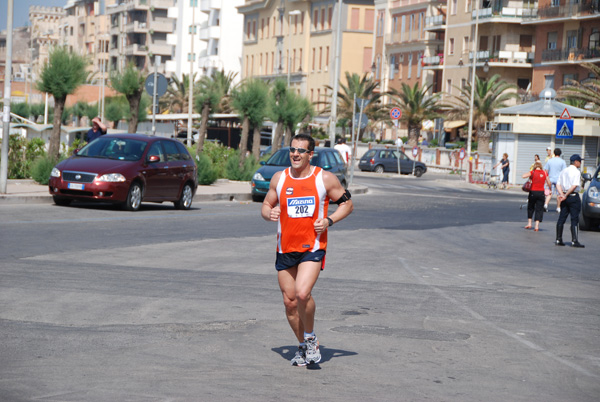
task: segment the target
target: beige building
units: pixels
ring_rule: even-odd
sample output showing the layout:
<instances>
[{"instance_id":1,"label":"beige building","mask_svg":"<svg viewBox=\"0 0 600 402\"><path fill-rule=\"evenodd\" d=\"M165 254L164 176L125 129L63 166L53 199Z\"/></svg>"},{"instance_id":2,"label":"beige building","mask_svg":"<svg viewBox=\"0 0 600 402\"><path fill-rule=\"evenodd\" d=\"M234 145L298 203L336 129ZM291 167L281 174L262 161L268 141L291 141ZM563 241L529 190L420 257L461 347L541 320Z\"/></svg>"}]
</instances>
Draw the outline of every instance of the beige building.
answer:
<instances>
[{"instance_id":1,"label":"beige building","mask_svg":"<svg viewBox=\"0 0 600 402\"><path fill-rule=\"evenodd\" d=\"M33 80L36 80L41 69L48 59L50 49L54 46L60 43L60 32L59 28L63 17L65 16L65 10L61 7L30 6L29 11L29 16L31 37L32 61L32 72Z\"/></svg>"},{"instance_id":2,"label":"beige building","mask_svg":"<svg viewBox=\"0 0 600 402\"><path fill-rule=\"evenodd\" d=\"M307 0L249 0L237 10L244 15L244 32L242 58L242 78L257 77L267 81L279 78L286 80L293 89L315 103L317 111L322 111L326 105L316 103L320 101L329 104L331 100L331 92L326 86L334 87L336 48L336 35L338 24L338 0L311 1ZM339 78L344 85L346 72L362 75L371 71L372 56L374 17L373 1L346 0L342 2L341 19L341 37Z\"/></svg>"}]
</instances>

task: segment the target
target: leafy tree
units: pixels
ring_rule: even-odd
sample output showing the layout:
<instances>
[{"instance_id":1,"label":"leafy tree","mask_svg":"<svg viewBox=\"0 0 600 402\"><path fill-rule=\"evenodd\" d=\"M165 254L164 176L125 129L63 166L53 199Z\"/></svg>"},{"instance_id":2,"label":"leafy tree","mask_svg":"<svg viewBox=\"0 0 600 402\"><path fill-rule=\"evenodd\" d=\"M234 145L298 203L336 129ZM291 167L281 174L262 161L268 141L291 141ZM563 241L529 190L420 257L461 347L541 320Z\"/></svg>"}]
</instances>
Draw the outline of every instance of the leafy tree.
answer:
<instances>
[{"instance_id":1,"label":"leafy tree","mask_svg":"<svg viewBox=\"0 0 600 402\"><path fill-rule=\"evenodd\" d=\"M44 116L45 112L45 104L43 103L34 103L36 104L31 104L30 109L30 113L33 118L33 120L37 122L37 121L40 116Z\"/></svg>"},{"instance_id":2,"label":"leafy tree","mask_svg":"<svg viewBox=\"0 0 600 402\"><path fill-rule=\"evenodd\" d=\"M133 133L137 132L137 127L140 116L140 103L144 89L145 75L143 71L138 70L135 64L129 63L122 73L116 72L112 73L110 77L110 86L114 89L125 96L129 104L129 119L128 132Z\"/></svg>"},{"instance_id":3,"label":"leafy tree","mask_svg":"<svg viewBox=\"0 0 600 402\"><path fill-rule=\"evenodd\" d=\"M338 119L346 119L352 123L353 112L359 113L360 111L354 101L354 94L358 98L370 100L364 112L369 120L375 122L384 118L388 112L387 109L382 107L381 102L381 93L378 92L379 83L372 78L371 74L365 73L362 77L355 73L351 74L347 71L345 74L346 81L346 85L340 83L340 90L337 95L337 100L338 104L337 113ZM325 101L325 107L322 114L327 114L331 112L331 106ZM361 139L363 133L359 130L359 139ZM325 86L331 91L334 90L329 86Z\"/></svg>"},{"instance_id":4,"label":"leafy tree","mask_svg":"<svg viewBox=\"0 0 600 402\"><path fill-rule=\"evenodd\" d=\"M393 87L388 94L393 98L393 105L395 102L402 112L401 121L406 123L408 127L408 146L412 147L417 145L423 120L427 120L432 119L438 116L436 111L438 98L438 94L429 97L428 93L432 86L424 86L420 88L416 82L412 88L408 84L402 83L400 92Z\"/></svg>"},{"instance_id":5,"label":"leafy tree","mask_svg":"<svg viewBox=\"0 0 600 402\"><path fill-rule=\"evenodd\" d=\"M17 115L27 119L30 117L30 106L29 104L25 102L19 103L12 103L11 101L11 112Z\"/></svg>"},{"instance_id":6,"label":"leafy tree","mask_svg":"<svg viewBox=\"0 0 600 402\"><path fill-rule=\"evenodd\" d=\"M208 118L211 111L214 112L221 111L223 98L227 96L230 92L235 74L233 73L225 74L224 71L213 71L212 76L205 76L200 79L195 96L195 109L201 113L201 123L198 142L197 140L197 154L201 153L203 149L208 125Z\"/></svg>"},{"instance_id":7,"label":"leafy tree","mask_svg":"<svg viewBox=\"0 0 600 402\"><path fill-rule=\"evenodd\" d=\"M246 154L250 126L254 129L252 154L257 161L260 155L260 130L267 113L267 108L268 86L261 80L255 79L251 79L244 82L239 89L234 90L232 94L232 106L238 113L242 119L242 132L240 146L240 162L242 165Z\"/></svg>"},{"instance_id":8,"label":"leafy tree","mask_svg":"<svg viewBox=\"0 0 600 402\"><path fill-rule=\"evenodd\" d=\"M307 123L314 115L314 109L312 103L304 97L292 91L288 91L286 94L286 98L287 112L284 119L284 124L286 132L286 145L291 145L291 140L294 134L295 129L299 123L303 122Z\"/></svg>"},{"instance_id":9,"label":"leafy tree","mask_svg":"<svg viewBox=\"0 0 600 402\"><path fill-rule=\"evenodd\" d=\"M80 124L80 120L83 116L87 116L89 107L87 103L82 101L80 101L75 104L71 110L72 114L77 117L78 121L77 122L78 126Z\"/></svg>"},{"instance_id":10,"label":"leafy tree","mask_svg":"<svg viewBox=\"0 0 600 402\"><path fill-rule=\"evenodd\" d=\"M557 95L563 98L583 101L585 106L591 106L591 112L600 113L600 66L598 65L586 62L587 63L582 63L582 67L586 68L592 73L594 77L585 80L581 82L571 81L570 85L565 85L560 88Z\"/></svg>"},{"instance_id":11,"label":"leafy tree","mask_svg":"<svg viewBox=\"0 0 600 402\"><path fill-rule=\"evenodd\" d=\"M508 106L506 103L509 99L518 98L517 89L516 85L508 83L501 79L500 75L496 74L487 80L475 76L475 87L473 105L473 126L477 132L478 150L481 153L489 153L489 147L490 133L485 130L485 122L493 120L495 110ZM469 120L471 92L471 85L467 84L465 88L454 87L459 90L459 96L451 96L451 100L449 104L441 106L451 119L462 120Z\"/></svg>"},{"instance_id":12,"label":"leafy tree","mask_svg":"<svg viewBox=\"0 0 600 402\"><path fill-rule=\"evenodd\" d=\"M54 124L49 143L49 155L58 159L60 151L60 141L61 119L67 95L71 94L81 85L85 82L87 72L86 71L87 62L86 58L69 50L65 47L55 47L50 52L48 60L43 67L38 81L36 86L39 91L51 94L54 98L55 111L53 120Z\"/></svg>"},{"instance_id":13,"label":"leafy tree","mask_svg":"<svg viewBox=\"0 0 600 402\"><path fill-rule=\"evenodd\" d=\"M99 107L97 103L95 104L88 104L88 107L86 111L85 115L90 121L94 118L98 116L99 116Z\"/></svg>"},{"instance_id":14,"label":"leafy tree","mask_svg":"<svg viewBox=\"0 0 600 402\"><path fill-rule=\"evenodd\" d=\"M116 102L112 102L106 106L106 117L108 120L113 122L113 127L117 127L118 126L118 122L123 119L124 115L124 111L122 105Z\"/></svg>"}]
</instances>

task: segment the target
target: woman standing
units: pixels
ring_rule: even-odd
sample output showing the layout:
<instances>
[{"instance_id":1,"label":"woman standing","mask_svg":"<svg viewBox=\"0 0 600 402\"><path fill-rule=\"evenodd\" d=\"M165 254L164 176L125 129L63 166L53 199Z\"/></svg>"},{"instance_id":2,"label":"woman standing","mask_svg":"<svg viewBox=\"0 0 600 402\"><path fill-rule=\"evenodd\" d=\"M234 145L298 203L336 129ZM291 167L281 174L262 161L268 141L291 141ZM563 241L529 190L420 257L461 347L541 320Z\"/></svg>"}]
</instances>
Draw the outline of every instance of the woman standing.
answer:
<instances>
[{"instance_id":1,"label":"woman standing","mask_svg":"<svg viewBox=\"0 0 600 402\"><path fill-rule=\"evenodd\" d=\"M523 178L530 178L532 183L528 198L528 205L527 209L528 217L528 223L525 229L532 229L532 220L535 211L535 232L539 231L539 224L543 219L545 195L544 192L544 186L546 183L549 187L551 184L547 174L543 169L541 161L535 161L533 170L522 175Z\"/></svg>"},{"instance_id":2,"label":"woman standing","mask_svg":"<svg viewBox=\"0 0 600 402\"><path fill-rule=\"evenodd\" d=\"M499 162L493 167L494 169L498 166L500 165L503 173L502 185L504 186L504 189L508 188L509 176L510 169L509 164L508 155L509 154L505 153L503 155L503 159Z\"/></svg>"}]
</instances>

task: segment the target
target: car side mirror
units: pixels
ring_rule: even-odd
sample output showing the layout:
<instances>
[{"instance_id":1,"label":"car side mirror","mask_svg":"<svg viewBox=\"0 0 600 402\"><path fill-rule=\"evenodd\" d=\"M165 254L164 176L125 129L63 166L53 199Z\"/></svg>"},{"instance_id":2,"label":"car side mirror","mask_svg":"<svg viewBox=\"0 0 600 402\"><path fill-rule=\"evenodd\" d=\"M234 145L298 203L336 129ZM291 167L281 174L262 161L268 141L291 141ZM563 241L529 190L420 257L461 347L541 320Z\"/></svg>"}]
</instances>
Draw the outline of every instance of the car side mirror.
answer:
<instances>
[{"instance_id":1,"label":"car side mirror","mask_svg":"<svg viewBox=\"0 0 600 402\"><path fill-rule=\"evenodd\" d=\"M584 181L584 183L587 181L591 181L592 179L592 178L591 174L587 173L583 173L585 174L582 174L582 177Z\"/></svg>"},{"instance_id":2,"label":"car side mirror","mask_svg":"<svg viewBox=\"0 0 600 402\"><path fill-rule=\"evenodd\" d=\"M266 166L266 161L260 161L260 165L264 166L265 164Z\"/></svg>"},{"instance_id":3,"label":"car side mirror","mask_svg":"<svg viewBox=\"0 0 600 402\"><path fill-rule=\"evenodd\" d=\"M155 163L160 161L160 157L157 155L150 155L148 158L148 162L151 163Z\"/></svg>"},{"instance_id":4,"label":"car side mirror","mask_svg":"<svg viewBox=\"0 0 600 402\"><path fill-rule=\"evenodd\" d=\"M73 151L73 155L77 155L79 151L79 149L74 149Z\"/></svg>"}]
</instances>

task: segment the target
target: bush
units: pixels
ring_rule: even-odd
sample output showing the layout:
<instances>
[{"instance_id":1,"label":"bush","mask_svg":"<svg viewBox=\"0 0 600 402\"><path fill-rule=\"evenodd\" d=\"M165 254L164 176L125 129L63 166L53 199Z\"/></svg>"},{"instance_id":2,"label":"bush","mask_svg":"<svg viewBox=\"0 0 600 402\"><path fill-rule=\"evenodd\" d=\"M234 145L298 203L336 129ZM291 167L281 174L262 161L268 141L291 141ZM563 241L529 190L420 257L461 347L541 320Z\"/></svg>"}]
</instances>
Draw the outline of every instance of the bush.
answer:
<instances>
[{"instance_id":1,"label":"bush","mask_svg":"<svg viewBox=\"0 0 600 402\"><path fill-rule=\"evenodd\" d=\"M240 157L239 152L236 151L235 154L229 157L225 166L225 175L229 180L244 181L250 181L254 173L261 165L251 156L245 158L244 163L240 169Z\"/></svg>"},{"instance_id":2,"label":"bush","mask_svg":"<svg viewBox=\"0 0 600 402\"><path fill-rule=\"evenodd\" d=\"M217 170L216 170L210 157L203 153L199 155L195 156L198 174L198 181L200 185L209 185L213 183L217 180L218 176Z\"/></svg>"},{"instance_id":3,"label":"bush","mask_svg":"<svg viewBox=\"0 0 600 402\"><path fill-rule=\"evenodd\" d=\"M58 162L56 159L51 157L47 155L39 156L32 164L31 169L31 177L38 183L43 185L47 185L49 181L50 175L53 168Z\"/></svg>"},{"instance_id":4,"label":"bush","mask_svg":"<svg viewBox=\"0 0 600 402\"><path fill-rule=\"evenodd\" d=\"M32 140L28 140L25 138L18 135L10 135L9 140L8 167L8 179L25 179L31 177L31 165L36 158L45 154L45 142L39 138L33 138Z\"/></svg>"}]
</instances>

